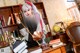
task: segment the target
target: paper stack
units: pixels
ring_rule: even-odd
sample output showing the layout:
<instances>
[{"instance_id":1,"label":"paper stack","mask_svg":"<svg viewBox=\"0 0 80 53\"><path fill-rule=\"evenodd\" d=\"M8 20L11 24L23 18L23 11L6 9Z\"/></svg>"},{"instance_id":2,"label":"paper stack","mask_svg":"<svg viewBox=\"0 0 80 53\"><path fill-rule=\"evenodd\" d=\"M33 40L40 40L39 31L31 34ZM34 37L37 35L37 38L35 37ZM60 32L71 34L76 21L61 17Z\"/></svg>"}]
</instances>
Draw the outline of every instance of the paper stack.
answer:
<instances>
[{"instance_id":1,"label":"paper stack","mask_svg":"<svg viewBox=\"0 0 80 53\"><path fill-rule=\"evenodd\" d=\"M23 0L17 0L17 3L20 4L24 4L26 2Z\"/></svg>"},{"instance_id":2,"label":"paper stack","mask_svg":"<svg viewBox=\"0 0 80 53\"><path fill-rule=\"evenodd\" d=\"M49 43L53 48L58 47L64 44L59 40L61 39L54 39L56 40L51 40Z\"/></svg>"}]
</instances>

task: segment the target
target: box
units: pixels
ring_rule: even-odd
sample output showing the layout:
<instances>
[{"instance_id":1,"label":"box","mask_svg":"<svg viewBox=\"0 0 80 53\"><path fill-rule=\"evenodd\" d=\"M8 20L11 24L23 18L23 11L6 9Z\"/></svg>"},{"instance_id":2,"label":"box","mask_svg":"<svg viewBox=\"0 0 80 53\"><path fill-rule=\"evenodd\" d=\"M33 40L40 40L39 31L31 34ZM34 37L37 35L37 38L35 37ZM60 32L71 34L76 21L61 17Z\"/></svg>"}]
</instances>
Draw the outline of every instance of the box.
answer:
<instances>
[{"instance_id":1,"label":"box","mask_svg":"<svg viewBox=\"0 0 80 53\"><path fill-rule=\"evenodd\" d=\"M8 47L0 48L0 53L12 53L12 51L9 45Z\"/></svg>"}]
</instances>

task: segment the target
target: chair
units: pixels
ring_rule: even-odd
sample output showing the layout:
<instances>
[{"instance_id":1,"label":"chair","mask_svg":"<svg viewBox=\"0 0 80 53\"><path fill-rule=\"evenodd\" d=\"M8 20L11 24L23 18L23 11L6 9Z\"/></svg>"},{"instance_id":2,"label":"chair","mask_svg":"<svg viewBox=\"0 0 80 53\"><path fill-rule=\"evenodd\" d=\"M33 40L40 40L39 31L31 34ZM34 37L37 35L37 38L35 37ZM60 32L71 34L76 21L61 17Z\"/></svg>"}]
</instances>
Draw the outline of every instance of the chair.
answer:
<instances>
[{"instance_id":1,"label":"chair","mask_svg":"<svg viewBox=\"0 0 80 53\"><path fill-rule=\"evenodd\" d=\"M79 49L80 45L80 22L75 22L71 23L66 29L66 32L68 36L73 44L74 50L75 53L80 53L80 47Z\"/></svg>"}]
</instances>

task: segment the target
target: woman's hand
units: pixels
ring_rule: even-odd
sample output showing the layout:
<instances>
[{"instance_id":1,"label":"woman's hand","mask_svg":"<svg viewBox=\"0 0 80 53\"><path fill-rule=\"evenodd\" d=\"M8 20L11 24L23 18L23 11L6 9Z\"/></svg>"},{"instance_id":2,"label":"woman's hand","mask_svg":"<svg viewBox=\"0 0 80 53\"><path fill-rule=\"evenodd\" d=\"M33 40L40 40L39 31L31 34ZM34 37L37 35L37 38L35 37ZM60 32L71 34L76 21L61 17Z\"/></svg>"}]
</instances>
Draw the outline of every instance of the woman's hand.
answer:
<instances>
[{"instance_id":1,"label":"woman's hand","mask_svg":"<svg viewBox=\"0 0 80 53\"><path fill-rule=\"evenodd\" d=\"M35 31L33 35L32 34L33 40L37 41L41 39L42 39L42 33L40 32Z\"/></svg>"}]
</instances>

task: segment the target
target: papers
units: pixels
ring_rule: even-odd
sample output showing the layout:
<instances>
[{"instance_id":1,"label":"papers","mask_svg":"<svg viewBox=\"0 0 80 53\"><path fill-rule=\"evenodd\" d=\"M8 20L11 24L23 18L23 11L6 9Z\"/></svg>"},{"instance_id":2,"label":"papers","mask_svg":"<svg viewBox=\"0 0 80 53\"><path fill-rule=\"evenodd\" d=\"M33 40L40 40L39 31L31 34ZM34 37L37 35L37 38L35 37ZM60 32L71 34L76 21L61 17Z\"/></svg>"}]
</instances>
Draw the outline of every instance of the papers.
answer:
<instances>
[{"instance_id":1,"label":"papers","mask_svg":"<svg viewBox=\"0 0 80 53\"><path fill-rule=\"evenodd\" d=\"M31 52L29 53L42 53L42 49L40 48Z\"/></svg>"},{"instance_id":2,"label":"papers","mask_svg":"<svg viewBox=\"0 0 80 53\"><path fill-rule=\"evenodd\" d=\"M2 7L6 4L4 4L4 0L0 0L0 7Z\"/></svg>"},{"instance_id":3,"label":"papers","mask_svg":"<svg viewBox=\"0 0 80 53\"><path fill-rule=\"evenodd\" d=\"M63 43L61 42L57 44L53 44L52 46L53 48L58 47L63 45Z\"/></svg>"},{"instance_id":4,"label":"papers","mask_svg":"<svg viewBox=\"0 0 80 53\"><path fill-rule=\"evenodd\" d=\"M56 40L51 40L49 43L53 48L58 47L64 45L60 40L61 39L54 39Z\"/></svg>"},{"instance_id":5,"label":"papers","mask_svg":"<svg viewBox=\"0 0 80 53\"><path fill-rule=\"evenodd\" d=\"M55 39L57 40L52 40L48 43L51 45L61 42L60 39Z\"/></svg>"}]
</instances>

